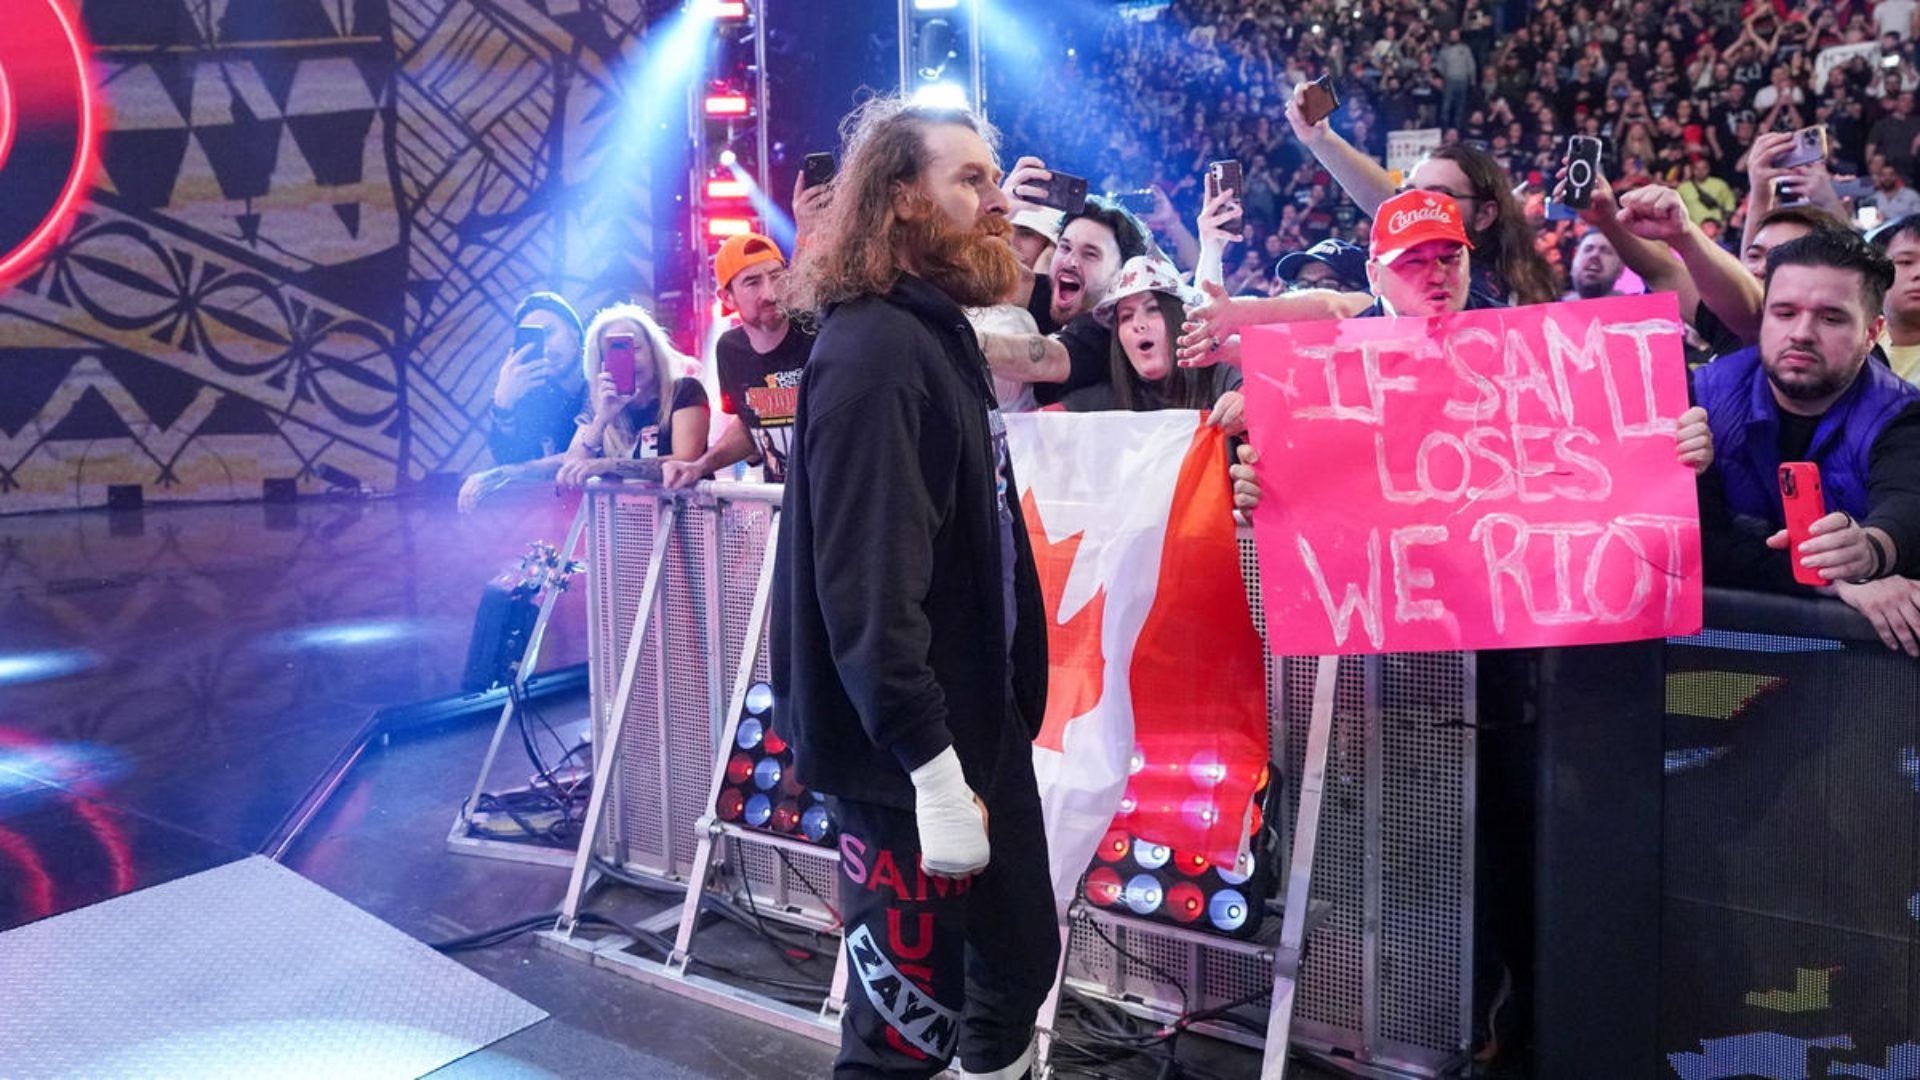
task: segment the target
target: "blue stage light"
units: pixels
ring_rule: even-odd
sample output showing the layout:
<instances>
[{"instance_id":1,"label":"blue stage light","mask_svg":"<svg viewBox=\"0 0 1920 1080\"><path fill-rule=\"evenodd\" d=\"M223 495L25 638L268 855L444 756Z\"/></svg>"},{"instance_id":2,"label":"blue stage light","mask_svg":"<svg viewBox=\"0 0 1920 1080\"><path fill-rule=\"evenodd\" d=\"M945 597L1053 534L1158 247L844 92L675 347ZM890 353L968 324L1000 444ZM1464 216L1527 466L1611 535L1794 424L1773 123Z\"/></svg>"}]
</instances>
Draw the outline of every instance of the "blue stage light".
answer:
<instances>
[{"instance_id":1,"label":"blue stage light","mask_svg":"<svg viewBox=\"0 0 1920 1080\"><path fill-rule=\"evenodd\" d=\"M1159 908L1164 897L1164 891L1159 881L1149 874L1139 874L1130 879L1127 883L1124 894L1125 903L1135 914L1144 915L1151 914Z\"/></svg>"},{"instance_id":2,"label":"blue stage light","mask_svg":"<svg viewBox=\"0 0 1920 1080\"><path fill-rule=\"evenodd\" d=\"M782 771L780 762L774 758L764 758L756 764L754 771L754 781L756 786L763 790L770 791L777 787L781 779Z\"/></svg>"},{"instance_id":3,"label":"blue stage light","mask_svg":"<svg viewBox=\"0 0 1920 1080\"><path fill-rule=\"evenodd\" d=\"M808 840L817 842L825 838L832 828L831 818L824 806L816 805L804 811L801 821L801 830Z\"/></svg>"},{"instance_id":4,"label":"blue stage light","mask_svg":"<svg viewBox=\"0 0 1920 1080\"><path fill-rule=\"evenodd\" d=\"M1230 932L1238 930L1246 923L1250 911L1246 896L1234 889L1224 889L1211 894L1208 903L1208 917L1213 926L1220 930Z\"/></svg>"},{"instance_id":5,"label":"blue stage light","mask_svg":"<svg viewBox=\"0 0 1920 1080\"><path fill-rule=\"evenodd\" d=\"M769 684L762 682L752 684L745 697L745 705L748 712L755 716L762 716L773 708L774 696Z\"/></svg>"},{"instance_id":6,"label":"blue stage light","mask_svg":"<svg viewBox=\"0 0 1920 1080\"><path fill-rule=\"evenodd\" d=\"M741 721L737 729L735 741L738 747L744 750L750 750L760 745L764 737L764 726L759 720L749 717Z\"/></svg>"}]
</instances>

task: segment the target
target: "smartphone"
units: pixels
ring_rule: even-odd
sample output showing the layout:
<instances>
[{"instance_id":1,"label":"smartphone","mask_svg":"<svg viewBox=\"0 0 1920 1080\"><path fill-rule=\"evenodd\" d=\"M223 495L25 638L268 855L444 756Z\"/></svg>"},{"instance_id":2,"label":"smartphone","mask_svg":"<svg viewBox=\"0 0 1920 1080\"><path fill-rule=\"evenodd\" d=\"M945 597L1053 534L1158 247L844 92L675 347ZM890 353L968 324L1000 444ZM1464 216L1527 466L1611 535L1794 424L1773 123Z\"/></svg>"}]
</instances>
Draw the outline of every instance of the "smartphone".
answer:
<instances>
[{"instance_id":1,"label":"smartphone","mask_svg":"<svg viewBox=\"0 0 1920 1080\"><path fill-rule=\"evenodd\" d=\"M516 327L512 351L516 353L529 346L529 359L541 358L545 348L547 337L547 330L538 324L526 323Z\"/></svg>"},{"instance_id":2,"label":"smartphone","mask_svg":"<svg viewBox=\"0 0 1920 1080\"><path fill-rule=\"evenodd\" d=\"M608 334L605 339L603 369L612 376L616 391L623 396L631 396L636 390L635 335L623 334Z\"/></svg>"},{"instance_id":3,"label":"smartphone","mask_svg":"<svg viewBox=\"0 0 1920 1080\"><path fill-rule=\"evenodd\" d=\"M1826 128L1822 124L1795 131L1792 145L1786 150L1776 155L1771 162L1772 167L1778 169L1791 168L1823 161L1828 157L1828 137Z\"/></svg>"},{"instance_id":4,"label":"smartphone","mask_svg":"<svg viewBox=\"0 0 1920 1080\"><path fill-rule=\"evenodd\" d=\"M1817 571L1803 566L1799 550L1800 545L1809 539L1811 526L1826 514L1819 469L1815 462L1786 462L1779 466L1778 477L1788 535L1790 556L1795 580L1804 585L1821 586L1832 584Z\"/></svg>"},{"instance_id":5,"label":"smartphone","mask_svg":"<svg viewBox=\"0 0 1920 1080\"><path fill-rule=\"evenodd\" d=\"M1846 199L1859 199L1872 195L1874 191L1872 179L1864 176L1838 178L1833 180L1833 187L1836 197Z\"/></svg>"},{"instance_id":6,"label":"smartphone","mask_svg":"<svg viewBox=\"0 0 1920 1080\"><path fill-rule=\"evenodd\" d=\"M1238 200L1244 195L1244 180L1241 164L1236 160L1221 160L1208 164L1208 188L1210 193L1228 192ZM1236 234L1243 229L1243 217L1236 217L1221 224L1225 231Z\"/></svg>"},{"instance_id":7,"label":"smartphone","mask_svg":"<svg viewBox=\"0 0 1920 1080\"><path fill-rule=\"evenodd\" d=\"M1600 174L1601 160L1605 144L1597 136L1575 135L1569 138L1566 157L1567 167L1565 205L1574 210L1589 209Z\"/></svg>"},{"instance_id":8,"label":"smartphone","mask_svg":"<svg viewBox=\"0 0 1920 1080\"><path fill-rule=\"evenodd\" d=\"M1572 221L1577 220L1578 214L1572 207L1561 201L1549 199L1544 203L1544 219L1548 221Z\"/></svg>"},{"instance_id":9,"label":"smartphone","mask_svg":"<svg viewBox=\"0 0 1920 1080\"><path fill-rule=\"evenodd\" d=\"M835 176L837 169L833 154L829 152L808 153L803 160L803 169L804 187L809 189L830 182Z\"/></svg>"},{"instance_id":10,"label":"smartphone","mask_svg":"<svg viewBox=\"0 0 1920 1080\"><path fill-rule=\"evenodd\" d=\"M1145 217L1154 213L1158 205L1152 190L1141 190L1118 194L1113 198L1116 204L1137 216Z\"/></svg>"},{"instance_id":11,"label":"smartphone","mask_svg":"<svg viewBox=\"0 0 1920 1080\"><path fill-rule=\"evenodd\" d=\"M1303 119L1309 127L1323 120L1338 108L1340 101L1330 74L1308 82L1301 92L1300 109Z\"/></svg>"},{"instance_id":12,"label":"smartphone","mask_svg":"<svg viewBox=\"0 0 1920 1080\"><path fill-rule=\"evenodd\" d=\"M1085 178L1058 171L1052 171L1050 180L1043 185L1046 190L1038 205L1068 213L1078 213L1084 208L1089 188L1088 182Z\"/></svg>"}]
</instances>

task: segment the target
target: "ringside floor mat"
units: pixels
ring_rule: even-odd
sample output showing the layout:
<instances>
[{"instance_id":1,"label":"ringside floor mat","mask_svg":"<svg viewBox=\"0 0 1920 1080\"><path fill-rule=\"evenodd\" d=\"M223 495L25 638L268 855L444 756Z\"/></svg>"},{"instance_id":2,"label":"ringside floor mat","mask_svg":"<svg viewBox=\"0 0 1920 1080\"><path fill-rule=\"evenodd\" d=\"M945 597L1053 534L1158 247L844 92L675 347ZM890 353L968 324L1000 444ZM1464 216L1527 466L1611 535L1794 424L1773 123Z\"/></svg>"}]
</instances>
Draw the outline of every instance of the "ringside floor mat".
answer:
<instances>
[{"instance_id":1,"label":"ringside floor mat","mask_svg":"<svg viewBox=\"0 0 1920 1080\"><path fill-rule=\"evenodd\" d=\"M402 1078L420 1077L546 1017L546 1013L298 875L259 855L0 933L0 1075L28 1077L117 1077L122 1076Z\"/></svg>"}]
</instances>

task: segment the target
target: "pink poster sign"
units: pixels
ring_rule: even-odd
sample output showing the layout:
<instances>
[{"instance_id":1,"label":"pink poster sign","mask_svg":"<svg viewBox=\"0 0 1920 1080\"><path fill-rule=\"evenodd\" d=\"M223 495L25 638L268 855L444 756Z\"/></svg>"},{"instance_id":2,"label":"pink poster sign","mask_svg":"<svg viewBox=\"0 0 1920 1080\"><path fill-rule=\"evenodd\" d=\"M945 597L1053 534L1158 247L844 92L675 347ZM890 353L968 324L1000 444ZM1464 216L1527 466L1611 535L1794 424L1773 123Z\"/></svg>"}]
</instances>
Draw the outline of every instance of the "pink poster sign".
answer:
<instances>
[{"instance_id":1,"label":"pink poster sign","mask_svg":"<svg viewBox=\"0 0 1920 1080\"><path fill-rule=\"evenodd\" d=\"M1695 633L1702 625L1701 547L1694 475L1675 458L1675 421L1688 406L1680 324L1672 294L1458 313L1450 316L1269 325L1243 332L1246 409L1266 497L1254 516L1267 623L1274 652L1296 655L1434 651L1596 644Z\"/></svg>"}]
</instances>

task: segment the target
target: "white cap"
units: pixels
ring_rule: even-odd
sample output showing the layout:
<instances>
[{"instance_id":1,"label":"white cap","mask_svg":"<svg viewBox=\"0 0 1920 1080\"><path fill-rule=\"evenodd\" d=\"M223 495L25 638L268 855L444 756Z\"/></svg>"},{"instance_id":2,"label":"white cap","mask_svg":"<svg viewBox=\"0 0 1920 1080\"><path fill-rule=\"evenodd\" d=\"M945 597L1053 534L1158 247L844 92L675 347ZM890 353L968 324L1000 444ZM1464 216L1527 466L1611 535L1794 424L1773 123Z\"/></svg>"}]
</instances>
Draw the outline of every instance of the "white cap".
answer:
<instances>
[{"instance_id":1,"label":"white cap","mask_svg":"<svg viewBox=\"0 0 1920 1080\"><path fill-rule=\"evenodd\" d=\"M1046 238L1052 243L1058 243L1064 229L1064 214L1059 211L1047 209L1025 209L1014 214L1011 219L1011 227L1028 229Z\"/></svg>"}]
</instances>

